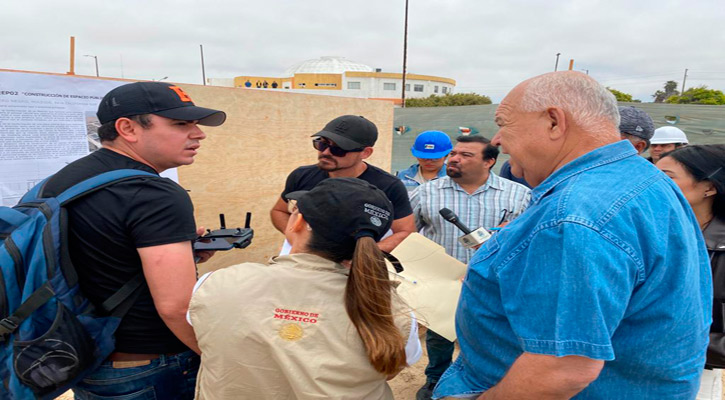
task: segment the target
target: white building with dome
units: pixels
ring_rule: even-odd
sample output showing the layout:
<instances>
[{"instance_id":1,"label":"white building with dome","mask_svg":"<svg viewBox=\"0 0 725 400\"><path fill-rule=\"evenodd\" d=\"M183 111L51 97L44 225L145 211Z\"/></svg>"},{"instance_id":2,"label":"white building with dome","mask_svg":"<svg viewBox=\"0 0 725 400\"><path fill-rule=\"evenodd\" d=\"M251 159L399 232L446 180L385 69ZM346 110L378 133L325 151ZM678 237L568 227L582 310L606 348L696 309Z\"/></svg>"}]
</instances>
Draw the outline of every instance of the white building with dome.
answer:
<instances>
[{"instance_id":1,"label":"white building with dome","mask_svg":"<svg viewBox=\"0 0 725 400\"><path fill-rule=\"evenodd\" d=\"M208 78L207 83L211 85L270 90L292 90L298 92L339 96L387 100L397 104L401 104L402 74L386 72L342 57L323 57L304 61L290 67L280 77L240 76L230 79ZM406 98L416 98L453 93L456 82L449 78L408 73L405 78Z\"/></svg>"}]
</instances>

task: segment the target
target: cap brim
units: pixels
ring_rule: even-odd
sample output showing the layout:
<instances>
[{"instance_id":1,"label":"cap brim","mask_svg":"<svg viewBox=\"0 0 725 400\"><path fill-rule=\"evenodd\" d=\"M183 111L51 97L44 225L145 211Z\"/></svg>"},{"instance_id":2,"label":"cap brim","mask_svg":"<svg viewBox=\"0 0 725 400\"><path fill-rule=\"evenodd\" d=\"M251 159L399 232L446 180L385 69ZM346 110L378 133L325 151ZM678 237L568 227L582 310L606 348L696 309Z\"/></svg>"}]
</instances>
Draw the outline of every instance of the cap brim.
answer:
<instances>
[{"instance_id":1,"label":"cap brim","mask_svg":"<svg viewBox=\"0 0 725 400\"><path fill-rule=\"evenodd\" d=\"M314 137L323 137L331 140L339 147L345 150L353 150L362 148L366 146L350 139L342 136L336 133L331 132L323 130L311 136Z\"/></svg>"},{"instance_id":2,"label":"cap brim","mask_svg":"<svg viewBox=\"0 0 725 400\"><path fill-rule=\"evenodd\" d=\"M287 200L298 200L303 196L309 192L308 190L299 190L301 191L296 191L288 193L284 196L286 201Z\"/></svg>"},{"instance_id":3,"label":"cap brim","mask_svg":"<svg viewBox=\"0 0 725 400\"><path fill-rule=\"evenodd\" d=\"M411 151L414 157L422 159L437 159L442 158L446 156L450 153L452 149L451 150L441 151L442 152L429 153L421 152L417 150L413 149L411 149Z\"/></svg>"},{"instance_id":4,"label":"cap brim","mask_svg":"<svg viewBox=\"0 0 725 400\"><path fill-rule=\"evenodd\" d=\"M686 140L684 141L676 139L657 139L649 141L652 144L677 144L681 143L688 144L690 143Z\"/></svg>"},{"instance_id":5,"label":"cap brim","mask_svg":"<svg viewBox=\"0 0 725 400\"><path fill-rule=\"evenodd\" d=\"M226 114L222 111L194 106L188 106L155 112L153 114L168 118L185 121L199 121L198 124L205 126L220 126L226 121Z\"/></svg>"}]
</instances>

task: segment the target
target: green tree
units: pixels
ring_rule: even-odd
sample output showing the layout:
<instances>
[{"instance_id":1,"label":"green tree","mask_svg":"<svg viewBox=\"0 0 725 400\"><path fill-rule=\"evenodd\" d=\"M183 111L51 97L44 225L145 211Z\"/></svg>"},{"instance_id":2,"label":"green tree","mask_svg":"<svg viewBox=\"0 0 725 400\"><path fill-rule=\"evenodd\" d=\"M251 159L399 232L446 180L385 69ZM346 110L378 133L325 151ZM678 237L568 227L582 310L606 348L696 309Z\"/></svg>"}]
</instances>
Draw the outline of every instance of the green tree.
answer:
<instances>
[{"instance_id":1,"label":"green tree","mask_svg":"<svg viewBox=\"0 0 725 400\"><path fill-rule=\"evenodd\" d=\"M607 87L607 88L615 97L618 102L633 102L632 95L627 93L625 93L615 89Z\"/></svg>"},{"instance_id":2,"label":"green tree","mask_svg":"<svg viewBox=\"0 0 725 400\"><path fill-rule=\"evenodd\" d=\"M667 103L680 104L691 104L714 105L725 105L725 95L721 90L709 89L704 85L701 86L688 89L681 95L670 96L666 101Z\"/></svg>"},{"instance_id":3,"label":"green tree","mask_svg":"<svg viewBox=\"0 0 725 400\"><path fill-rule=\"evenodd\" d=\"M673 81L667 81L664 86L664 91L658 90L652 95L655 103L662 103L666 101L670 97L674 95L679 95L679 91L677 91L677 82Z\"/></svg>"},{"instance_id":4,"label":"green tree","mask_svg":"<svg viewBox=\"0 0 725 400\"><path fill-rule=\"evenodd\" d=\"M477 105L486 104L492 104L491 99L487 96L474 93L460 93L452 94L448 93L442 96L432 95L426 98L416 98L406 99L406 107L434 107L457 106Z\"/></svg>"}]
</instances>

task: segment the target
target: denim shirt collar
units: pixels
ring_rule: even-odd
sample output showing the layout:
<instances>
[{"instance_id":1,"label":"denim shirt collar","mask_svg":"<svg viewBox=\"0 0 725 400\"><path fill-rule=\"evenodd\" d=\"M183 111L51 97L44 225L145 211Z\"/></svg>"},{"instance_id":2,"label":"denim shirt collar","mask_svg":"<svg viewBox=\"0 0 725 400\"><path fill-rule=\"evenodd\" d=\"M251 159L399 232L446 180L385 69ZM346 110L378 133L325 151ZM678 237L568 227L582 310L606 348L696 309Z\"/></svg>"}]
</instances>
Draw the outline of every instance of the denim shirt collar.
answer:
<instances>
[{"instance_id":1,"label":"denim shirt collar","mask_svg":"<svg viewBox=\"0 0 725 400\"><path fill-rule=\"evenodd\" d=\"M562 182L585 171L629 157L638 155L628 140L621 140L596 149L585 154L571 161L555 171L540 184L532 189L531 205L535 204L549 192Z\"/></svg>"},{"instance_id":2,"label":"denim shirt collar","mask_svg":"<svg viewBox=\"0 0 725 400\"><path fill-rule=\"evenodd\" d=\"M416 177L420 170L420 164L414 164L398 174L405 178L412 180ZM441 178L447 176L446 169L448 163L444 163L442 167L439 170L435 179Z\"/></svg>"}]
</instances>

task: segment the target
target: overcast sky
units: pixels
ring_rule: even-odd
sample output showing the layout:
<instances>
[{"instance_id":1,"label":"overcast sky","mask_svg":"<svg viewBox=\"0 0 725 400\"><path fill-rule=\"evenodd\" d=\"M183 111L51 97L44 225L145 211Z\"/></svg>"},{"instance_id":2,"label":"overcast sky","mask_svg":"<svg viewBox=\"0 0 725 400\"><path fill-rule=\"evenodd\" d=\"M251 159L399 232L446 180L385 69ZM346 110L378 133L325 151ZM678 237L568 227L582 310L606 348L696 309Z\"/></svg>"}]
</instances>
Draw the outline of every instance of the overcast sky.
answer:
<instances>
[{"instance_id":1,"label":"overcast sky","mask_svg":"<svg viewBox=\"0 0 725 400\"><path fill-rule=\"evenodd\" d=\"M199 44L203 44L207 77L226 78L242 75L280 76L288 67L299 62L324 56L339 56L390 72L402 72L404 0L271 0L139 1L7 0L0 3L0 68L62 73L69 71L69 36L76 36L76 74L95 75L94 60L85 54L97 56L101 76L137 79L166 79L173 82L202 84ZM652 100L651 94L670 79L681 85L685 68L689 69L686 87L705 84L715 89L725 90L725 0L609 0L605 1L409 0L408 72L448 77L457 80L456 92L474 92L487 95L497 102L521 80L553 70L557 53L561 53L558 69L566 69L573 58L575 70L584 70L605 85L629 93L647 103Z\"/></svg>"}]
</instances>

